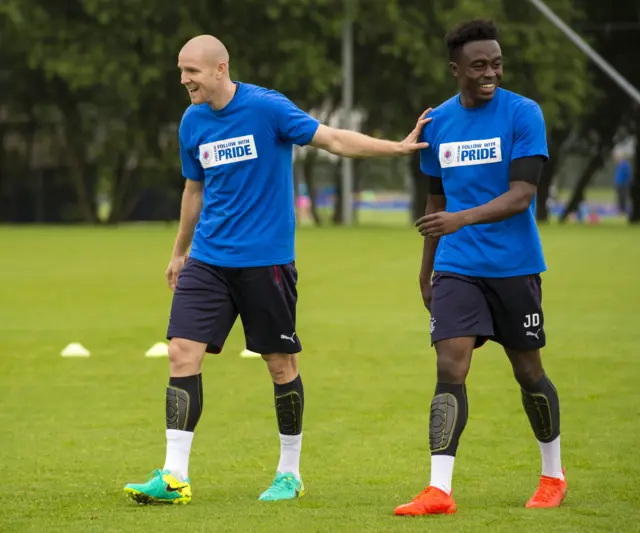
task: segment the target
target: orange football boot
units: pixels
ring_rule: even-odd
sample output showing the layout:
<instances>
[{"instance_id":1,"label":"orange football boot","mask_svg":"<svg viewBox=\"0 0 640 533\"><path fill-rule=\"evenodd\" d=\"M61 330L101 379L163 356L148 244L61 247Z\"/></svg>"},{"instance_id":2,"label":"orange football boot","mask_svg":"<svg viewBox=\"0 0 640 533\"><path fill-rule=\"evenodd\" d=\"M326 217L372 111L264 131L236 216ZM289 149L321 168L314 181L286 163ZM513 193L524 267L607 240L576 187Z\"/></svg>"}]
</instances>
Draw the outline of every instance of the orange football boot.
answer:
<instances>
[{"instance_id":1,"label":"orange football boot","mask_svg":"<svg viewBox=\"0 0 640 533\"><path fill-rule=\"evenodd\" d=\"M567 483L566 478L563 480L556 478L549 477L542 475L537 489L526 505L527 508L552 508L559 507L566 496L567 492ZM564 468L563 473L564 476Z\"/></svg>"},{"instance_id":2,"label":"orange football boot","mask_svg":"<svg viewBox=\"0 0 640 533\"><path fill-rule=\"evenodd\" d=\"M415 516L437 514L452 514L456 513L457 508L452 496L441 490L433 486L429 486L419 494L409 503L398 506L393 513L397 516Z\"/></svg>"}]
</instances>

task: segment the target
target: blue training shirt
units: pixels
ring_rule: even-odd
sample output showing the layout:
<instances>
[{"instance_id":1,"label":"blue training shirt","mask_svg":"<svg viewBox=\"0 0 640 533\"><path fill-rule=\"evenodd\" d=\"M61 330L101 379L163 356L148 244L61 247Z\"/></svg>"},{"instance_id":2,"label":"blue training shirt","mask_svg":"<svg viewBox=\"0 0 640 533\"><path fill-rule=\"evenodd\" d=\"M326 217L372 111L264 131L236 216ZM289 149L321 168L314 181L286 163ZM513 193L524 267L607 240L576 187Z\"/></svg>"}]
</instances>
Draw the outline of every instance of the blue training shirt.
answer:
<instances>
[{"instance_id":1,"label":"blue training shirt","mask_svg":"<svg viewBox=\"0 0 640 533\"><path fill-rule=\"evenodd\" d=\"M294 143L303 146L311 141L319 125L318 121L302 111L288 99L278 92L253 85L236 82L237 90L232 100L222 110L214 110L207 104L191 105L184 113L179 130L179 142L183 176L190 180L204 181L203 205L199 221L195 229L190 256L208 264L226 267L250 267L285 264L294 260L295 219L292 158Z\"/></svg>"},{"instance_id":2,"label":"blue training shirt","mask_svg":"<svg viewBox=\"0 0 640 533\"><path fill-rule=\"evenodd\" d=\"M527 156L542 156L548 160L545 122L540 107L534 101L498 87L493 99L481 107L472 109L461 106L459 94L445 102L430 113L432 121L424 127L423 137L430 146L421 151L421 169L424 174L441 178L446 198L446 212L457 212L482 205L509 191L510 161ZM434 270L453 272L476 277L506 277L535 274L545 271L546 267L535 217L535 198L529 209L501 222L467 226L452 234L441 237L436 253Z\"/></svg>"}]
</instances>

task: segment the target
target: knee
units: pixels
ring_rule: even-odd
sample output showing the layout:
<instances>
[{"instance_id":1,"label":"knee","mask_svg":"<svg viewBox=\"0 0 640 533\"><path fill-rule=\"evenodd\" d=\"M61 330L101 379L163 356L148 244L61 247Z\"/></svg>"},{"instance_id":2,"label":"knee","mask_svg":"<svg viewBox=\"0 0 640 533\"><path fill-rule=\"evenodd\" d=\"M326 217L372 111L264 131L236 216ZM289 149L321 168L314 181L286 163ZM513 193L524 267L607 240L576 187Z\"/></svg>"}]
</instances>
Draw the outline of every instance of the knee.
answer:
<instances>
[{"instance_id":1,"label":"knee","mask_svg":"<svg viewBox=\"0 0 640 533\"><path fill-rule=\"evenodd\" d=\"M511 357L512 366L515 379L524 390L533 390L545 373L540 360L539 355L522 353L517 357Z\"/></svg>"},{"instance_id":2,"label":"knee","mask_svg":"<svg viewBox=\"0 0 640 533\"><path fill-rule=\"evenodd\" d=\"M204 344L185 339L173 338L170 342L168 349L168 354L172 376L177 377L192 375L200 373L202 360L204 353Z\"/></svg>"},{"instance_id":3,"label":"knee","mask_svg":"<svg viewBox=\"0 0 640 533\"><path fill-rule=\"evenodd\" d=\"M263 356L274 383L281 384L292 382L297 377L298 373L297 356L288 354L268 354Z\"/></svg>"},{"instance_id":4,"label":"knee","mask_svg":"<svg viewBox=\"0 0 640 533\"><path fill-rule=\"evenodd\" d=\"M516 380L521 387L524 391L529 391L533 390L543 376L543 371L539 372L531 368L526 368L514 367L514 375Z\"/></svg>"},{"instance_id":5,"label":"knee","mask_svg":"<svg viewBox=\"0 0 640 533\"><path fill-rule=\"evenodd\" d=\"M438 361L437 377L439 382L455 384L463 384L465 381L469 370L468 366L452 357L444 357Z\"/></svg>"},{"instance_id":6,"label":"knee","mask_svg":"<svg viewBox=\"0 0 640 533\"><path fill-rule=\"evenodd\" d=\"M470 368L470 364L475 342L475 338L461 337L463 338L447 339L436 343L437 363L437 375L438 381L442 383L459 384L464 384Z\"/></svg>"},{"instance_id":7,"label":"knee","mask_svg":"<svg viewBox=\"0 0 640 533\"><path fill-rule=\"evenodd\" d=\"M470 365L470 356L464 353L453 351L444 351L438 354L437 363L437 376L438 382L454 384L463 384L468 374Z\"/></svg>"}]
</instances>

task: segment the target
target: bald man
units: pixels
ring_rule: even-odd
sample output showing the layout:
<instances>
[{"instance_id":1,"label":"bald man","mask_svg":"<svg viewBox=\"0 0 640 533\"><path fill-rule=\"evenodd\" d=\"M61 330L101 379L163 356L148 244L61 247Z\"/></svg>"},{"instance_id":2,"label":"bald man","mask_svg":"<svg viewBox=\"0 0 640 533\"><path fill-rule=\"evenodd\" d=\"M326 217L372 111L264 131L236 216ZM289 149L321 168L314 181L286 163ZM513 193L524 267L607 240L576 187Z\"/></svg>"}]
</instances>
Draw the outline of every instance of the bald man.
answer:
<instances>
[{"instance_id":1,"label":"bald man","mask_svg":"<svg viewBox=\"0 0 640 533\"><path fill-rule=\"evenodd\" d=\"M164 467L154 471L146 483L126 485L125 490L138 503L188 503L192 496L188 465L194 431L203 410L201 367L205 353L219 353L238 315L242 320L247 348L262 355L273 381L277 424L281 443L280 458L272 485L260 495L259 500L287 500L303 496L304 488L299 468L304 404L304 391L296 357L302 347L296 331L297 275L294 250L295 221L292 158L293 145L310 145L344 157L387 157L407 155L428 145L418 141L428 110L419 118L413 131L401 142L380 140L355 132L327 127L301 110L279 92L231 80L229 73L229 54L221 41L205 34L187 42L177 57L182 81L192 102L183 115L179 130L180 155L185 182L178 233L166 274L168 285L174 292L168 328L170 377L166 393L166 426L167 452Z\"/></svg>"}]
</instances>

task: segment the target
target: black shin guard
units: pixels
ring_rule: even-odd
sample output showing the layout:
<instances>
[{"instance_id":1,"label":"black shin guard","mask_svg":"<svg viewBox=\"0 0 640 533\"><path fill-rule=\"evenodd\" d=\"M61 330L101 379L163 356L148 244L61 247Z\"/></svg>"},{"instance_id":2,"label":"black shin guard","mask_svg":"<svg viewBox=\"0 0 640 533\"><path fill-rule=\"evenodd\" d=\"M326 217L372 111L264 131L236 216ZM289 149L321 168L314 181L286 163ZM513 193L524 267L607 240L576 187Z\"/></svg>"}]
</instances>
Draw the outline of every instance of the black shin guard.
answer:
<instances>
[{"instance_id":1,"label":"black shin guard","mask_svg":"<svg viewBox=\"0 0 640 533\"><path fill-rule=\"evenodd\" d=\"M560 433L560 420L559 399L557 391L545 374L538 383L528 391L521 389L522 397L522 402L537 440L541 442L550 442L556 439Z\"/></svg>"},{"instance_id":2,"label":"black shin guard","mask_svg":"<svg viewBox=\"0 0 640 533\"><path fill-rule=\"evenodd\" d=\"M302 381L299 374L294 380L289 383L283 384L274 384L275 408L280 435L299 435L302 431L302 419L304 407L304 391Z\"/></svg>"},{"instance_id":3,"label":"black shin guard","mask_svg":"<svg viewBox=\"0 0 640 533\"><path fill-rule=\"evenodd\" d=\"M468 405L465 384L457 384L438 383L431 403L430 420L430 447L432 455L446 455L455 456L458 446L460 437L466 425L468 414Z\"/></svg>"},{"instance_id":4,"label":"black shin guard","mask_svg":"<svg viewBox=\"0 0 640 533\"><path fill-rule=\"evenodd\" d=\"M193 432L200 418L203 408L202 374L185 377L171 377L166 392L166 425L167 429L172 429Z\"/></svg>"}]
</instances>

